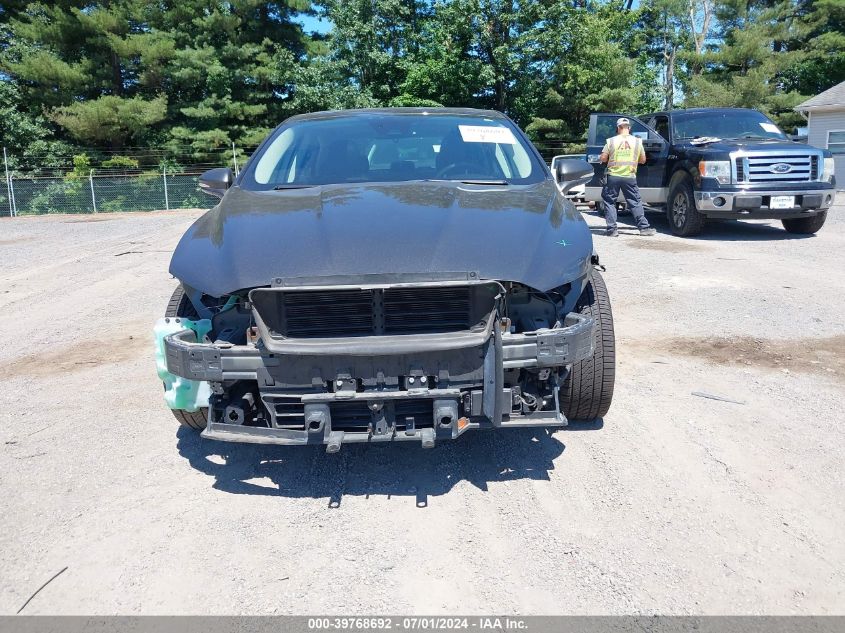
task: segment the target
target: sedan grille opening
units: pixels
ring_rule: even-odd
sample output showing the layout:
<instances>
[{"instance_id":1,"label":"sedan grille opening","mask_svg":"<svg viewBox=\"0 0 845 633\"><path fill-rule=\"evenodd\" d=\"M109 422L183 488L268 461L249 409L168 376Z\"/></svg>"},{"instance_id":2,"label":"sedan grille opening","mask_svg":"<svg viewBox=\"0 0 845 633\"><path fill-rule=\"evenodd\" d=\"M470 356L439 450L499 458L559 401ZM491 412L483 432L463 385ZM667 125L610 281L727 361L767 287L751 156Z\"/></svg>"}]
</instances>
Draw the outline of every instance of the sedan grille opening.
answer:
<instances>
[{"instance_id":1,"label":"sedan grille opening","mask_svg":"<svg viewBox=\"0 0 845 633\"><path fill-rule=\"evenodd\" d=\"M295 292L285 293L282 305L284 312L283 316L285 325L284 335L297 338L319 336L327 332L337 332L346 335L362 335L371 334L374 328L373 309L374 290L351 291Z\"/></svg>"},{"instance_id":2,"label":"sedan grille opening","mask_svg":"<svg viewBox=\"0 0 845 633\"><path fill-rule=\"evenodd\" d=\"M411 286L362 289L293 290L280 288L256 289L250 294L254 309L273 337L299 339L459 332L470 330L484 322L495 307L499 287L495 284L474 284L476 285Z\"/></svg>"},{"instance_id":3,"label":"sedan grille opening","mask_svg":"<svg viewBox=\"0 0 845 633\"><path fill-rule=\"evenodd\" d=\"M450 288L400 289L387 289L384 294L384 308L385 332L389 334L406 333L445 332L467 330L473 325L472 318L471 287L455 287Z\"/></svg>"}]
</instances>

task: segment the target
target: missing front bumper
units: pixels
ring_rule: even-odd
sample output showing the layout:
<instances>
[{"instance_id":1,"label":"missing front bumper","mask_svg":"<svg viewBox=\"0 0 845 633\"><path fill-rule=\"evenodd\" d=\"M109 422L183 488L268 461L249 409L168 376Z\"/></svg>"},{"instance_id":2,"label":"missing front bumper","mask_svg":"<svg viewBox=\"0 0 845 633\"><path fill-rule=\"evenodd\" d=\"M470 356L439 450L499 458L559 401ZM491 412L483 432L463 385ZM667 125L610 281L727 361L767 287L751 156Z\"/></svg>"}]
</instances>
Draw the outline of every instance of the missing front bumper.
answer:
<instances>
[{"instance_id":1,"label":"missing front bumper","mask_svg":"<svg viewBox=\"0 0 845 633\"><path fill-rule=\"evenodd\" d=\"M406 345L393 347L403 353L383 354L391 346L380 346L382 354L366 356L344 354L325 346L315 355L273 353L259 345L235 345L197 342L194 330L186 329L163 338L168 372L189 380L210 382L214 388L205 438L227 441L290 445L325 444L331 452L344 443L416 440L427 448L440 439L454 439L471 429L567 425L558 403L558 383L565 375L566 367L594 354L594 319L573 312L560 327L519 334L501 333L497 324L469 348L463 339L457 349L445 349L440 339L427 350L424 337L416 337L412 353ZM542 409L526 414L518 410L524 397L518 388L506 386L503 374L523 370L542 376L551 387ZM258 402L268 413L265 426L250 425L240 409L239 399L218 403L221 394L236 390L238 384L256 385L254 395L246 393L251 404Z\"/></svg>"}]
</instances>

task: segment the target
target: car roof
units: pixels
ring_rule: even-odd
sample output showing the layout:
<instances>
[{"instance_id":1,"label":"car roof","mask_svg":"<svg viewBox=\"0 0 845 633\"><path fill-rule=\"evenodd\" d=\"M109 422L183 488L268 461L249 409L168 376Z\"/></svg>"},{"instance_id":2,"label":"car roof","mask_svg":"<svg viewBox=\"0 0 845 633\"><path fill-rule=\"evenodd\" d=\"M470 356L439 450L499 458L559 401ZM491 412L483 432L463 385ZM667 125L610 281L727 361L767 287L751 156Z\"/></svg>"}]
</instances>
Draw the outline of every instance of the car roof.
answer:
<instances>
[{"instance_id":1,"label":"car roof","mask_svg":"<svg viewBox=\"0 0 845 633\"><path fill-rule=\"evenodd\" d=\"M322 111L295 115L289 118L286 122L340 118L362 116L383 115L388 116L422 114L438 116L450 115L455 116L481 116L503 120L509 120L507 116L498 111L469 108L443 107L401 107L391 108L382 108L353 109Z\"/></svg>"}]
</instances>

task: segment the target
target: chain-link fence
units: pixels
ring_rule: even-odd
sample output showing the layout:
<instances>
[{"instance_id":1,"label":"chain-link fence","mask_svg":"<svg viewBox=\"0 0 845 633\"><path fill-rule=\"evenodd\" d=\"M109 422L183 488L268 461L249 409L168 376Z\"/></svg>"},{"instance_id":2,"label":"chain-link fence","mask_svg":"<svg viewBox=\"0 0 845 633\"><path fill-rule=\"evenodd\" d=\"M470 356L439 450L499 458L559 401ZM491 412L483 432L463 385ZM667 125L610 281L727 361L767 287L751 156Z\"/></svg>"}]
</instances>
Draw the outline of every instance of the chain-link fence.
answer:
<instances>
[{"instance_id":1,"label":"chain-link fence","mask_svg":"<svg viewBox=\"0 0 845 633\"><path fill-rule=\"evenodd\" d=\"M117 174L92 171L88 177L8 177L5 190L0 197L0 213L9 216L57 213L90 213L103 212L165 210L203 207L209 205L209 198L198 190L198 173L180 173L176 174L158 173Z\"/></svg>"},{"instance_id":2,"label":"chain-link fence","mask_svg":"<svg viewBox=\"0 0 845 633\"><path fill-rule=\"evenodd\" d=\"M170 146L158 148L126 147L120 150L96 148L77 148L22 155L3 146L0 168L4 181L0 186L0 217L22 215L167 210L190 208L208 208L214 201L198 189L198 177L208 169L228 166L236 173L255 147L236 147L233 143L231 148L219 147Z\"/></svg>"},{"instance_id":3,"label":"chain-link fence","mask_svg":"<svg viewBox=\"0 0 845 633\"><path fill-rule=\"evenodd\" d=\"M219 149L180 155L153 149L126 151L123 157L140 168L134 169L117 169L96 167L80 169L69 165L77 156L62 158L63 168L44 168L30 158L28 165L22 165L3 149L3 164L0 169L5 168L5 186L0 185L0 217L35 214L167 210L211 206L212 200L198 190L198 176L207 169L228 163L237 173L239 165L254 148L233 148L229 156ZM584 152L584 142L546 139L535 143L545 160L550 161L554 155ZM105 166L109 163L107 154L98 157L95 150L90 150L92 160ZM174 163L178 169L170 169Z\"/></svg>"}]
</instances>

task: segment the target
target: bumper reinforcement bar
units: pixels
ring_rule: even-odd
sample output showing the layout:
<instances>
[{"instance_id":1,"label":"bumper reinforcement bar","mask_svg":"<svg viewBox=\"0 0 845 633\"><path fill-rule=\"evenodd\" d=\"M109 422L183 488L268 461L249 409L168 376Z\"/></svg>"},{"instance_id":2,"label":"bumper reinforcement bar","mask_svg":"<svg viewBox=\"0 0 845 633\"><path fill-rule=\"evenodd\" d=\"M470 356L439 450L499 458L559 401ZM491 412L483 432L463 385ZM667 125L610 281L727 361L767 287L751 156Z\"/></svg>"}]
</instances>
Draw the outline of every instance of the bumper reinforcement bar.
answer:
<instances>
[{"instance_id":1,"label":"bumper reinforcement bar","mask_svg":"<svg viewBox=\"0 0 845 633\"><path fill-rule=\"evenodd\" d=\"M553 409L514 413L511 406L512 390L504 385L504 371L508 369L565 367L590 356L594 350L594 318L572 312L560 327L516 334L501 331L497 321L482 344L475 347L484 378L473 386L426 388L345 390L280 395L286 399L291 395L300 403L304 424L296 428L231 424L211 407L203 437L215 440L284 445L325 444L329 452L335 452L345 443L396 441L420 441L423 447L432 447L437 439L454 439L471 429L492 428L557 427L568 424L560 410L557 383L553 387ZM282 366L294 359L264 350L260 346L197 342L195 330L185 329L163 337L168 372L195 381L219 382L257 380L261 369ZM344 427L342 416L333 422L334 406L371 407L372 421L362 427ZM426 403L432 408L422 417L399 415L400 406ZM323 355L335 357L344 356L326 347ZM259 386L263 398L274 396Z\"/></svg>"}]
</instances>

